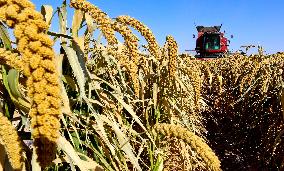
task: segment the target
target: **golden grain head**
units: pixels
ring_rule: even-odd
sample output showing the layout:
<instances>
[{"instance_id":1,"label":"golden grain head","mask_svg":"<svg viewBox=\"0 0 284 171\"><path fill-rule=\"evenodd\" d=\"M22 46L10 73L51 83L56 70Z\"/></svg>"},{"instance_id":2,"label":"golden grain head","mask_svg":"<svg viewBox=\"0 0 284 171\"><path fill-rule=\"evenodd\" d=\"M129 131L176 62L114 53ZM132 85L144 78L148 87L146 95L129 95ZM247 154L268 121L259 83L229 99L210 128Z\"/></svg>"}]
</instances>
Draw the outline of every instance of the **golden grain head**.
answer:
<instances>
[{"instance_id":1,"label":"golden grain head","mask_svg":"<svg viewBox=\"0 0 284 171\"><path fill-rule=\"evenodd\" d=\"M7 117L5 117L1 112L0 114L0 143L5 146L4 147L7 154L9 160L13 169L19 171L23 169L24 160L23 155L23 150L22 143L17 133L17 132Z\"/></svg>"},{"instance_id":2,"label":"golden grain head","mask_svg":"<svg viewBox=\"0 0 284 171\"><path fill-rule=\"evenodd\" d=\"M81 10L88 13L90 15L91 15L102 31L103 34L107 40L110 45L112 45L117 44L117 40L115 36L114 31L111 26L111 19L103 12L97 7L88 2L84 0L71 0L71 7L75 8L76 9Z\"/></svg>"},{"instance_id":3,"label":"golden grain head","mask_svg":"<svg viewBox=\"0 0 284 171\"><path fill-rule=\"evenodd\" d=\"M138 55L138 42L139 40L126 25L121 24L117 22L115 22L112 24L112 28L123 36L125 43L125 44L128 49L131 56L131 61L132 59L137 66L139 58Z\"/></svg>"},{"instance_id":4,"label":"golden grain head","mask_svg":"<svg viewBox=\"0 0 284 171\"><path fill-rule=\"evenodd\" d=\"M23 61L22 63L21 59L18 54L14 53L10 51L5 50L4 48L0 48L0 63L3 64L5 63L6 64L18 70L18 71L22 71L23 67Z\"/></svg>"},{"instance_id":5,"label":"golden grain head","mask_svg":"<svg viewBox=\"0 0 284 171\"><path fill-rule=\"evenodd\" d=\"M166 37L168 52L169 64L168 69L169 67L169 76L170 78L174 78L175 77L177 57L178 55L178 47L176 42L172 36L168 36Z\"/></svg>"},{"instance_id":6,"label":"golden grain head","mask_svg":"<svg viewBox=\"0 0 284 171\"><path fill-rule=\"evenodd\" d=\"M206 169L216 171L222 170L220 168L220 162L218 158L212 150L206 143L203 139L197 136L193 133L188 131L187 129L182 127L178 125L168 124L163 123L161 124L157 124L154 126L154 130L159 134L161 134L165 136L174 137L181 139L185 142L189 144L194 151L196 152L199 157L201 157L206 167Z\"/></svg>"},{"instance_id":7,"label":"golden grain head","mask_svg":"<svg viewBox=\"0 0 284 171\"><path fill-rule=\"evenodd\" d=\"M120 16L116 18L116 21L130 26L137 30L137 31L141 33L141 35L145 38L148 43L150 54L157 58L159 61L160 59L160 57L159 46L154 35L150 29L145 25L141 22L129 16Z\"/></svg>"},{"instance_id":8,"label":"golden grain head","mask_svg":"<svg viewBox=\"0 0 284 171\"><path fill-rule=\"evenodd\" d=\"M40 13L34 10L33 4L26 0L13 0L1 3L0 4L0 9L3 9L6 16L0 15L1 19L11 28L16 27L14 32L16 37L17 47L22 57L21 61L23 64L22 71L28 78L27 86L29 99L33 99L37 94L41 94L45 90L45 86L53 85L52 86L54 90L50 95L57 99L58 105L45 105L45 99L36 99L37 103L33 103L31 108L32 136L36 143L35 144L38 154L45 156L44 160L38 159L42 167L45 167L51 163L55 156L56 146L56 139L59 135L59 127L60 129L59 121L60 109L52 110L54 106L58 107L60 103L61 99L59 94L60 90L59 84L59 80L55 65L54 54L52 48L53 42L44 32L48 27ZM51 122L47 122L40 117L46 118L51 115L55 118ZM42 60L48 61L49 66L45 65L44 68L40 66ZM41 111L48 111L48 109L56 113L44 113ZM41 85L43 81L45 85ZM38 145L44 145L42 146L36 146Z\"/></svg>"}]
</instances>

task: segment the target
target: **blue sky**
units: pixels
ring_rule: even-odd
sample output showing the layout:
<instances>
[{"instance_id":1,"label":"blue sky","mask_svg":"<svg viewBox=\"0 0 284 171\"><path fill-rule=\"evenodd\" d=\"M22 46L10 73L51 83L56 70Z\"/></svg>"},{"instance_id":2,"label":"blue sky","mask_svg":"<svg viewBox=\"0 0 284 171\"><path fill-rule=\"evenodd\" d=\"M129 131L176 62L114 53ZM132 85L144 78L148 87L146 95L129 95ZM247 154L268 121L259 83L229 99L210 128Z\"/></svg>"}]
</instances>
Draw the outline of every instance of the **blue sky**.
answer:
<instances>
[{"instance_id":1,"label":"blue sky","mask_svg":"<svg viewBox=\"0 0 284 171\"><path fill-rule=\"evenodd\" d=\"M284 0L202 0L204 1L196 0L90 0L88 1L97 6L113 18L120 15L129 15L141 21L149 27L155 35L160 45L164 44L166 35L173 35L179 44L179 51L183 53L185 49L195 49L195 41L192 37L192 34L196 34L195 23L198 25L204 25L206 26L223 24L222 30L226 30L227 38L233 33L234 37L231 41L230 49L235 50L239 49L241 45L258 44L262 45L267 53L274 53L278 51L284 51ZM62 0L52 0L48 1L44 0L33 0L39 10L42 4L52 5L54 7L59 6L62 2Z\"/></svg>"}]
</instances>

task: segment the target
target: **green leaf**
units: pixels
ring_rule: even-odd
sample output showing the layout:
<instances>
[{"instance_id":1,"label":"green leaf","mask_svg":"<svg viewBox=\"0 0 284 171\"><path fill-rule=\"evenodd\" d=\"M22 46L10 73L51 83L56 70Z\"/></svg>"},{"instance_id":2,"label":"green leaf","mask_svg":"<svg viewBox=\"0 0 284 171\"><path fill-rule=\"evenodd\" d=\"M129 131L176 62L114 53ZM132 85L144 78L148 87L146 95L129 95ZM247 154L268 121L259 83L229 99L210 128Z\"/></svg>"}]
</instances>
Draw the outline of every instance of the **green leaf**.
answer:
<instances>
[{"instance_id":1,"label":"green leaf","mask_svg":"<svg viewBox=\"0 0 284 171\"><path fill-rule=\"evenodd\" d=\"M5 48L9 50L13 49L12 48L11 41L9 37L9 35L7 29L4 24L0 21L0 38L1 38Z\"/></svg>"},{"instance_id":2,"label":"green leaf","mask_svg":"<svg viewBox=\"0 0 284 171\"><path fill-rule=\"evenodd\" d=\"M74 133L71 133L74 144L76 149L79 150L80 148L80 143L78 135L77 136L76 132L72 132Z\"/></svg>"},{"instance_id":3,"label":"green leaf","mask_svg":"<svg viewBox=\"0 0 284 171\"><path fill-rule=\"evenodd\" d=\"M8 73L7 80L8 80L8 84L12 94L15 98L23 98L22 94L20 93L18 85L20 84L18 83L19 77L19 73L18 71L14 69L10 69Z\"/></svg>"},{"instance_id":4,"label":"green leaf","mask_svg":"<svg viewBox=\"0 0 284 171\"><path fill-rule=\"evenodd\" d=\"M14 95L12 92L11 88L9 84L7 71L5 67L2 66L2 75L3 83L11 99L15 104L16 106L25 112L28 112L30 107L30 103L28 102L24 99L20 97ZM18 88L17 89L18 84L16 85L15 85L16 83L15 82L18 82L18 78L11 78L10 76L10 79L14 79L14 83L13 81L10 80L12 87L14 87L13 90L15 92L19 91L17 90Z\"/></svg>"},{"instance_id":5,"label":"green leaf","mask_svg":"<svg viewBox=\"0 0 284 171\"><path fill-rule=\"evenodd\" d=\"M67 75L62 75L62 81L67 84L74 90L76 90L76 83L73 78Z\"/></svg>"},{"instance_id":6,"label":"green leaf","mask_svg":"<svg viewBox=\"0 0 284 171\"><path fill-rule=\"evenodd\" d=\"M154 171L162 171L163 169L163 157L162 159L161 155L159 155L157 161L153 170Z\"/></svg>"}]
</instances>

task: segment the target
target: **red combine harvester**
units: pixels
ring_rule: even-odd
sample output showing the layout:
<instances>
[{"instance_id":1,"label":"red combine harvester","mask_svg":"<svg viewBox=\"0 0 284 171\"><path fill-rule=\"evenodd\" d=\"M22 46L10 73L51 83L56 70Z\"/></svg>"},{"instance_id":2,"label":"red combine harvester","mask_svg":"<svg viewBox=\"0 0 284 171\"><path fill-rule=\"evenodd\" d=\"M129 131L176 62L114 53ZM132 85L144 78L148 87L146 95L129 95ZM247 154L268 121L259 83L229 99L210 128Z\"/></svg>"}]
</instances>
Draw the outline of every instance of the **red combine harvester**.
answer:
<instances>
[{"instance_id":1,"label":"red combine harvester","mask_svg":"<svg viewBox=\"0 0 284 171\"><path fill-rule=\"evenodd\" d=\"M198 59L203 60L207 60L221 57L228 53L228 39L224 36L224 32L220 32L221 27L222 25L220 26L214 26L210 27L198 26L196 28L198 32L198 36L196 40L196 46L195 50L197 54L195 57ZM195 34L194 37L195 39Z\"/></svg>"}]
</instances>

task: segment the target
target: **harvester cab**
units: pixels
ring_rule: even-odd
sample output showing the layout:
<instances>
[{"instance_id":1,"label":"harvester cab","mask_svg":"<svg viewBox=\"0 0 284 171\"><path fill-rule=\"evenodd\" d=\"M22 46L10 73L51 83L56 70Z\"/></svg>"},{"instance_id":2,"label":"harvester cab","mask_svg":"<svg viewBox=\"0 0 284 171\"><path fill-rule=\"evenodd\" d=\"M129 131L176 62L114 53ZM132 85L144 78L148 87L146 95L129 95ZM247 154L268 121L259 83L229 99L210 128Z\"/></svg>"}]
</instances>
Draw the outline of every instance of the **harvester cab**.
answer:
<instances>
[{"instance_id":1,"label":"harvester cab","mask_svg":"<svg viewBox=\"0 0 284 171\"><path fill-rule=\"evenodd\" d=\"M198 32L198 36L196 40L196 46L195 50L197 54L196 58L205 60L215 58L221 57L225 54L228 53L228 39L224 36L224 32L220 32L222 24L221 26L214 26L210 27L198 26L196 28Z\"/></svg>"}]
</instances>

